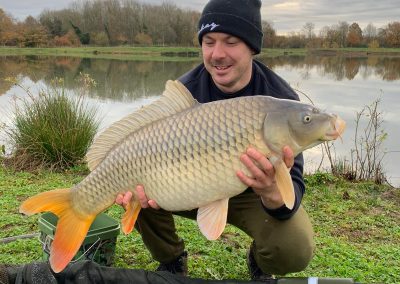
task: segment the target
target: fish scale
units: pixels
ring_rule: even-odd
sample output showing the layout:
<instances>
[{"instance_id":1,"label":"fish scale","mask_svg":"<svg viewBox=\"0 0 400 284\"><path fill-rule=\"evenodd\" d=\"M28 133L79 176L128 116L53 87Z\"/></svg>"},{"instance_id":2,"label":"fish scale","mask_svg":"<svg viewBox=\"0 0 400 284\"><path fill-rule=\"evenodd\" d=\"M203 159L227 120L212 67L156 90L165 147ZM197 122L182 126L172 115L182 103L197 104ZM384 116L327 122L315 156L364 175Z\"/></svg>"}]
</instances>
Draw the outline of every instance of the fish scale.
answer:
<instances>
[{"instance_id":1,"label":"fish scale","mask_svg":"<svg viewBox=\"0 0 400 284\"><path fill-rule=\"evenodd\" d=\"M46 211L51 211L59 217L57 228L50 252L50 263L53 271L60 272L74 256L96 215L113 204L117 195L129 191L134 192L136 184L142 184L149 199L153 199L163 210L178 211L199 208L197 219L201 232L210 240L218 238L226 225L229 198L243 192L247 186L235 175L239 169L250 178L250 173L240 160L240 156L251 146L268 157L274 166L276 186L286 206L291 210L294 206L295 198L292 180L287 167L282 158L282 147L288 145L295 155L324 141L333 140L340 136L344 129L345 123L336 116L321 112L312 106L293 101L283 100L262 96L243 97L203 104L197 103L186 88L178 81L168 81L165 92L156 102L137 111L110 126L97 138L87 154L90 174L71 189L58 189L41 193L28 199L21 205L20 212L30 214ZM122 219L122 230L128 234L133 228L141 208L135 195L126 206L126 211Z\"/></svg>"},{"instance_id":2,"label":"fish scale","mask_svg":"<svg viewBox=\"0 0 400 284\"><path fill-rule=\"evenodd\" d=\"M260 104L255 105L251 102L254 98L245 98L249 105L254 105L253 109L245 109L253 115L238 116L238 112L244 109L245 104L239 99L223 105L204 105L196 109L190 110L168 119L154 123L128 136L115 150L117 158L111 155L105 159L103 163L75 188L77 207L82 208L88 213L97 212L106 208L114 201L116 193L132 189L139 183L144 185L148 197L157 201L160 206L167 210L187 210L212 201L216 196L221 197L226 195L226 191L230 190L232 195L238 194L245 186L237 179L227 187L226 180L232 178L237 170L244 167L240 164L238 151L242 151L250 145L260 144L256 140L254 133L261 132L262 124L261 118L254 124L254 117L260 117ZM95 185L106 178L103 182L107 187L108 196L96 196L97 200L88 200L84 198L88 191L100 191ZM187 199L189 187L196 191L195 200ZM209 127L216 124L218 127ZM172 131L177 128L181 131ZM127 177L131 178L128 182Z\"/></svg>"}]
</instances>

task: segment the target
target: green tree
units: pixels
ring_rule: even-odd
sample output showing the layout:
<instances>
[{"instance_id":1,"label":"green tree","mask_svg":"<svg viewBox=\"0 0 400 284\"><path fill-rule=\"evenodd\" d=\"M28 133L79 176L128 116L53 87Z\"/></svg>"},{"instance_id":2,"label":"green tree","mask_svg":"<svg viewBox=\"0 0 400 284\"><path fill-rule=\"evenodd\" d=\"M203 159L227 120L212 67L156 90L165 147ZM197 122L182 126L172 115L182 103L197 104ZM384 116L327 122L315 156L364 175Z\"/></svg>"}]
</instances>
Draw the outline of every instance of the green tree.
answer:
<instances>
[{"instance_id":1,"label":"green tree","mask_svg":"<svg viewBox=\"0 0 400 284\"><path fill-rule=\"evenodd\" d=\"M89 44L90 40L90 37L89 33L82 33L79 27L74 25L71 21L70 23L79 39L82 45L83 44Z\"/></svg>"}]
</instances>

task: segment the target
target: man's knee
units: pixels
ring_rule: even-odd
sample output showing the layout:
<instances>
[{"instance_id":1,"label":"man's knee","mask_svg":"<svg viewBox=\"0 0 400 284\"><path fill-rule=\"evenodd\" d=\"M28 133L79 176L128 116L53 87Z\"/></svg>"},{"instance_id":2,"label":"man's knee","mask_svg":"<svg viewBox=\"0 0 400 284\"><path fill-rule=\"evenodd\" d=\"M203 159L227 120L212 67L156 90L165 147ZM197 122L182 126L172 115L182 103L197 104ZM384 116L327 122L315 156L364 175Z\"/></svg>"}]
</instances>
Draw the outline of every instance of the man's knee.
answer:
<instances>
[{"instance_id":1,"label":"man's knee","mask_svg":"<svg viewBox=\"0 0 400 284\"><path fill-rule=\"evenodd\" d=\"M288 273L302 271L307 267L311 260L314 254L315 245L313 239L304 240L301 242L290 242L286 243L286 244L282 242L276 245L268 246L268 248L261 248L259 251L257 248L256 259L257 263L260 268L266 273L268 273L280 275L284 275Z\"/></svg>"},{"instance_id":2,"label":"man's knee","mask_svg":"<svg viewBox=\"0 0 400 284\"><path fill-rule=\"evenodd\" d=\"M314 254L315 246L313 229L307 214L301 206L298 211L291 219L284 221L271 220L275 223L272 233L270 233L268 238L261 238L255 239L256 246L255 257L258 265L264 272L269 273L283 275L290 272L296 272L304 270L308 265Z\"/></svg>"}]
</instances>

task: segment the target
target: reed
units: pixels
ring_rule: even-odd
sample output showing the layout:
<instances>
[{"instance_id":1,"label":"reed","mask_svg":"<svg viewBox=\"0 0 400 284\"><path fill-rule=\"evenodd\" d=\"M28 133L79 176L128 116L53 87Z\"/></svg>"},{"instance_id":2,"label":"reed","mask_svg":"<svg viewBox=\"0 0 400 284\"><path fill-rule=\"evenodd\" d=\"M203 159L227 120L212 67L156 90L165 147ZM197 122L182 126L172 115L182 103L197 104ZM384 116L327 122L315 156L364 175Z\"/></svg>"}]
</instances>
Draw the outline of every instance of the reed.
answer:
<instances>
[{"instance_id":1,"label":"reed","mask_svg":"<svg viewBox=\"0 0 400 284\"><path fill-rule=\"evenodd\" d=\"M10 140L13 150L11 156L5 159L5 163L13 166L18 169L34 169L38 168L65 169L76 165L82 162L88 148L97 132L99 124L99 120L97 114L97 108L89 106L85 99L84 90L80 96L74 96L67 93L65 89L61 86L63 80L59 80L57 84L54 84L50 87L35 94L19 85L27 94L26 98L22 99L20 103L16 104L13 119L12 127L5 130ZM82 84L87 84L87 77L83 76Z\"/></svg>"}]
</instances>

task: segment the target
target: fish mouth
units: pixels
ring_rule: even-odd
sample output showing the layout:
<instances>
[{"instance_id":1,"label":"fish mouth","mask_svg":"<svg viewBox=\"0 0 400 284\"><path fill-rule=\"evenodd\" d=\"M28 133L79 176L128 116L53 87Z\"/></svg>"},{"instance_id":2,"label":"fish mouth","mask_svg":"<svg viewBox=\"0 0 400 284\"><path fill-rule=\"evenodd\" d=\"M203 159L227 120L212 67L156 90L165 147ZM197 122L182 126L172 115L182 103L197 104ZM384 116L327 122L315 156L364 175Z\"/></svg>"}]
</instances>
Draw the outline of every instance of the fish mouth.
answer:
<instances>
[{"instance_id":1,"label":"fish mouth","mask_svg":"<svg viewBox=\"0 0 400 284\"><path fill-rule=\"evenodd\" d=\"M325 138L327 140L335 140L339 137L341 139L342 139L342 135L344 131L346 126L346 122L342 119L340 117L336 116L334 121L332 121L332 131L326 133Z\"/></svg>"}]
</instances>

